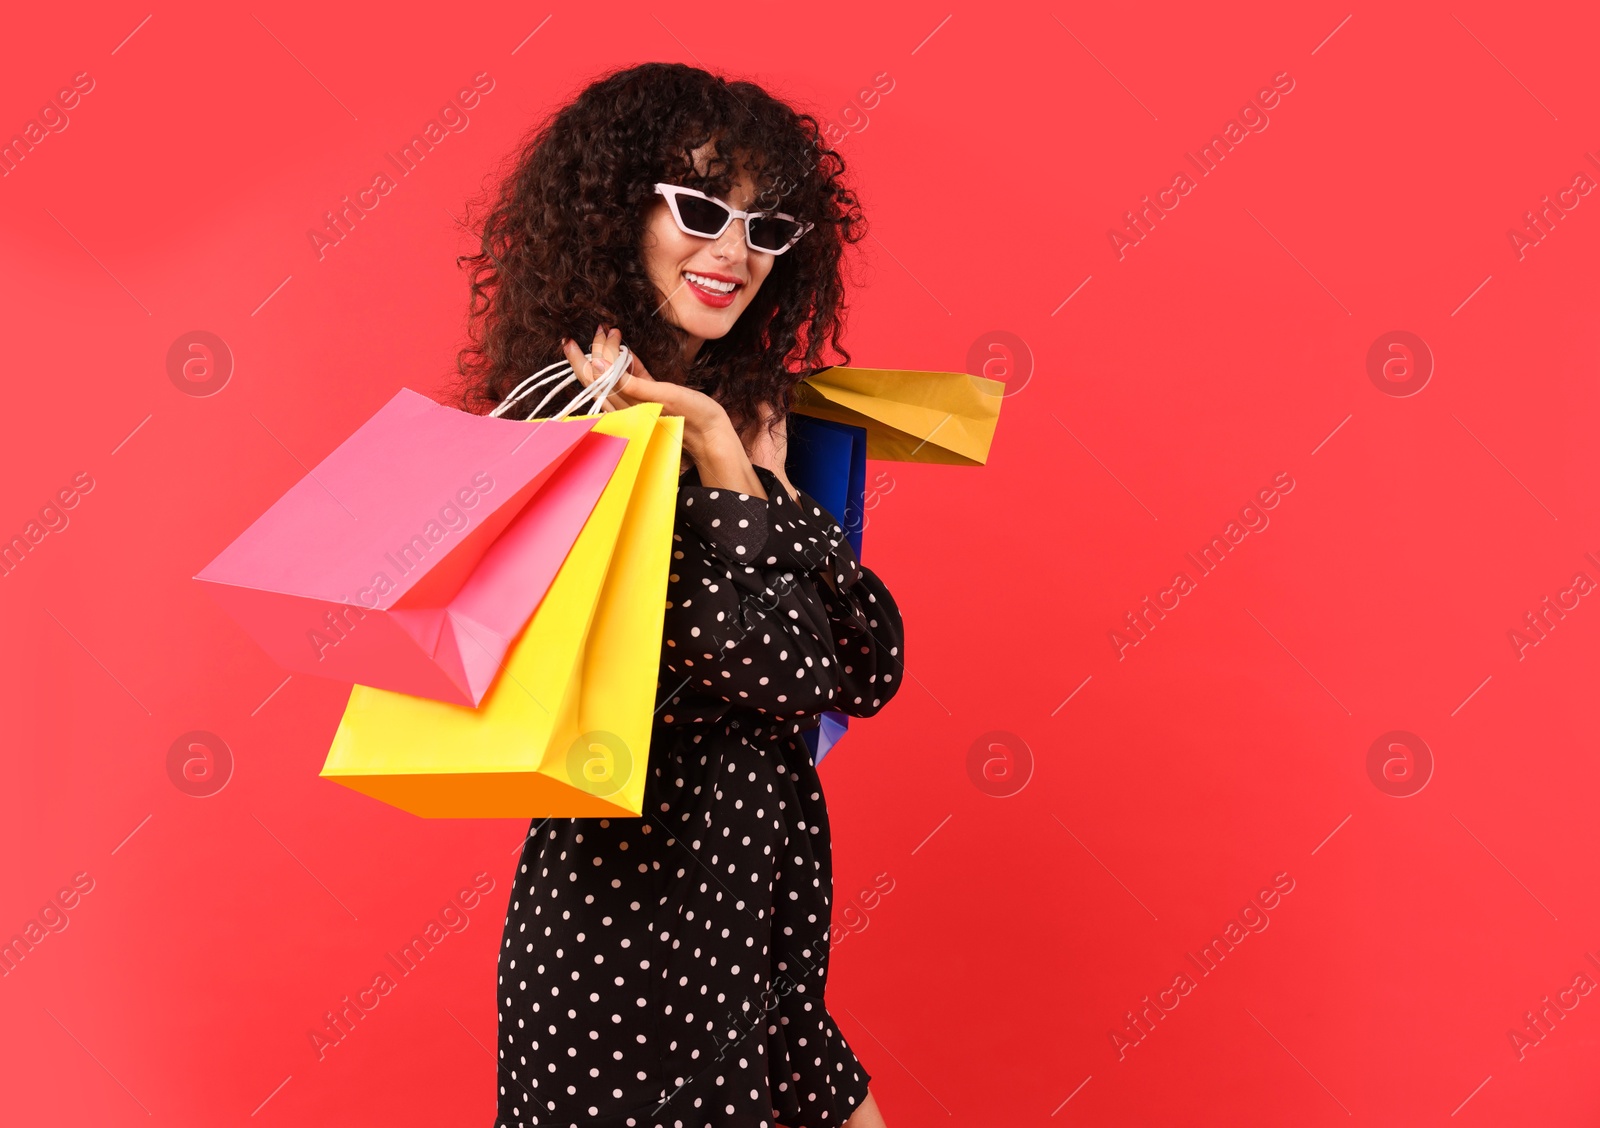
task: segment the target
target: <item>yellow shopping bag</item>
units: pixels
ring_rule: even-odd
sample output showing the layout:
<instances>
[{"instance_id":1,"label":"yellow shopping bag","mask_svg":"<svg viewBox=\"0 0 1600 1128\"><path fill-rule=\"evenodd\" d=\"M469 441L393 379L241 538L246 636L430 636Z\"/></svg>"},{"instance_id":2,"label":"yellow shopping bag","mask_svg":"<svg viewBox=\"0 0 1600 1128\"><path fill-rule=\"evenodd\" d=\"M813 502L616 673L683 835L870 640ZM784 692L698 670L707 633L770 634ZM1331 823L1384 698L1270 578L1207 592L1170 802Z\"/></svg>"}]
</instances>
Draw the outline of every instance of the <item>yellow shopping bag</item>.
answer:
<instances>
[{"instance_id":1,"label":"yellow shopping bag","mask_svg":"<svg viewBox=\"0 0 1600 1128\"><path fill-rule=\"evenodd\" d=\"M794 410L802 414L865 428L867 435L867 457L881 460L976 465L985 464L996 427L1005 386L999 381L966 373L832 367L808 378L795 388Z\"/></svg>"},{"instance_id":2,"label":"yellow shopping bag","mask_svg":"<svg viewBox=\"0 0 1600 1128\"><path fill-rule=\"evenodd\" d=\"M602 415L593 430L627 439L627 450L543 601L513 645L498 676L477 708L355 685L321 775L421 817L506 818L639 815L642 807L664 616L682 437L682 417L662 416L659 405L645 403Z\"/></svg>"}]
</instances>

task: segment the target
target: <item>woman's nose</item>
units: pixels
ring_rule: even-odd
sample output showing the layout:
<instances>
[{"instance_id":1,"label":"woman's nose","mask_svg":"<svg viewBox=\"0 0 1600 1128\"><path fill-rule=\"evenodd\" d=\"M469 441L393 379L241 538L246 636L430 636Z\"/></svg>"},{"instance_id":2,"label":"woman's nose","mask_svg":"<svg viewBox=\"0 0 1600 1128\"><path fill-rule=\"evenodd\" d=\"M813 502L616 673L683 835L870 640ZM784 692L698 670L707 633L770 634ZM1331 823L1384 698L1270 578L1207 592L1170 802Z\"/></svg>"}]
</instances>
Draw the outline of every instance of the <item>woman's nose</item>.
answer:
<instances>
[{"instance_id":1,"label":"woman's nose","mask_svg":"<svg viewBox=\"0 0 1600 1128\"><path fill-rule=\"evenodd\" d=\"M735 219L714 245L713 250L720 259L736 264L742 262L747 256L748 249L745 236L745 220Z\"/></svg>"}]
</instances>

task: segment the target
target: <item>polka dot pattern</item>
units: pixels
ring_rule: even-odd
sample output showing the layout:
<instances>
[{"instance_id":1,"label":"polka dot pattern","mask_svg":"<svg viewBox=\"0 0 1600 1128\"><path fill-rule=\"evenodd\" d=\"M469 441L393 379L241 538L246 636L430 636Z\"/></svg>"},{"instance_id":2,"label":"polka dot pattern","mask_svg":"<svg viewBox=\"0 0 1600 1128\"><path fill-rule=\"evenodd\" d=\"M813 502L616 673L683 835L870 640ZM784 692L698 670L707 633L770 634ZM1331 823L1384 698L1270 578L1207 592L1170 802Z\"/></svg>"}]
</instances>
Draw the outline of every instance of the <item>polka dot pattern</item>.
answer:
<instances>
[{"instance_id":1,"label":"polka dot pattern","mask_svg":"<svg viewBox=\"0 0 1600 1128\"><path fill-rule=\"evenodd\" d=\"M836 1128L865 1098L869 1077L824 1005L833 882L828 817L821 784L802 735L828 709L869 717L895 696L904 670L900 611L880 580L858 562L836 521L805 493L793 501L770 470L755 468L769 499L701 485L692 466L679 490L658 692L642 817L553 819L533 824L518 864L498 963L498 1128L577 1124L625 1128Z\"/></svg>"}]
</instances>

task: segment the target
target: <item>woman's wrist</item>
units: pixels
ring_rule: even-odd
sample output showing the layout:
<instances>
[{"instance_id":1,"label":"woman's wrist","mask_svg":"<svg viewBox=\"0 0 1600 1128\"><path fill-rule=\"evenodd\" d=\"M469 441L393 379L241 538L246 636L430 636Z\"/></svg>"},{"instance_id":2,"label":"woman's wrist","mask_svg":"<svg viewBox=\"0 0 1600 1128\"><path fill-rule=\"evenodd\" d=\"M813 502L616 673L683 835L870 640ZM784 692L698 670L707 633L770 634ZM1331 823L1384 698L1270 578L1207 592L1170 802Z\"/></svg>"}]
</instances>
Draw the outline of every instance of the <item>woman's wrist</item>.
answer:
<instances>
[{"instance_id":1,"label":"woman's wrist","mask_svg":"<svg viewBox=\"0 0 1600 1128\"><path fill-rule=\"evenodd\" d=\"M697 468L701 484L705 486L731 489L766 500L767 494L738 436L729 425L725 433L717 432L699 438L692 446L686 442L685 449Z\"/></svg>"},{"instance_id":2,"label":"woman's wrist","mask_svg":"<svg viewBox=\"0 0 1600 1128\"><path fill-rule=\"evenodd\" d=\"M685 454L697 461L712 448L722 446L730 437L737 441L737 436L726 410L713 402L712 408L704 414L691 416L685 413L683 437L683 449Z\"/></svg>"}]
</instances>

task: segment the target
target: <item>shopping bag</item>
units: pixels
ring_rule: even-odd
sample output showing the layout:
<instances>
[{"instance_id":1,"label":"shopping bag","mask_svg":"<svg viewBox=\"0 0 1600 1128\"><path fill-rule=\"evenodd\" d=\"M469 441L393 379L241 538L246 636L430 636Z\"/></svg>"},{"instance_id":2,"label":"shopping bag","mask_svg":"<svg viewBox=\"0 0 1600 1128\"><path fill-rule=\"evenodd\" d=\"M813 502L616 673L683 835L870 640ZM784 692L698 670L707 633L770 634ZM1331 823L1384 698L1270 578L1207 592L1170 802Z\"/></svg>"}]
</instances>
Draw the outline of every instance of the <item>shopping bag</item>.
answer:
<instances>
[{"instance_id":1,"label":"shopping bag","mask_svg":"<svg viewBox=\"0 0 1600 1128\"><path fill-rule=\"evenodd\" d=\"M985 464L992 443L1004 391L1002 382L965 373L832 367L806 378L794 389L793 410L798 413L866 428L868 458L897 461L974 465Z\"/></svg>"},{"instance_id":2,"label":"shopping bag","mask_svg":"<svg viewBox=\"0 0 1600 1128\"><path fill-rule=\"evenodd\" d=\"M627 449L541 604L508 651L503 669L476 709L362 685L354 686L321 775L422 817L514 818L639 815L642 808L660 657L682 438L682 417L661 415L660 405L643 403L598 417L593 430L625 439Z\"/></svg>"},{"instance_id":3,"label":"shopping bag","mask_svg":"<svg viewBox=\"0 0 1600 1128\"><path fill-rule=\"evenodd\" d=\"M788 445L784 467L791 482L821 504L839 522L859 561L862 554L862 536L864 531L866 431L860 427L792 413L787 422ZM848 730L849 716L836 710L822 713L818 726L804 731L804 741L816 765Z\"/></svg>"},{"instance_id":4,"label":"shopping bag","mask_svg":"<svg viewBox=\"0 0 1600 1128\"><path fill-rule=\"evenodd\" d=\"M818 726L804 731L803 737L814 764L819 765L827 754L839 741L848 730L849 715L836 711L827 711L820 715Z\"/></svg>"},{"instance_id":5,"label":"shopping bag","mask_svg":"<svg viewBox=\"0 0 1600 1128\"><path fill-rule=\"evenodd\" d=\"M592 432L596 420L582 417L529 425L457 411L405 388L292 488L195 577L271 656L286 669L469 704L481 701L510 643L545 593L624 452L623 440Z\"/></svg>"},{"instance_id":6,"label":"shopping bag","mask_svg":"<svg viewBox=\"0 0 1600 1128\"><path fill-rule=\"evenodd\" d=\"M789 422L788 474L791 480L835 514L860 560L865 506L865 459L971 465L985 464L993 439L1004 392L1002 382L965 373L832 367L810 376L796 387ZM848 731L848 715L829 710L803 736L817 765Z\"/></svg>"},{"instance_id":7,"label":"shopping bag","mask_svg":"<svg viewBox=\"0 0 1600 1128\"><path fill-rule=\"evenodd\" d=\"M788 445L785 462L786 473L792 483L818 501L838 521L859 561L861 555L864 518L867 436L865 428L792 413L787 422Z\"/></svg>"}]
</instances>

